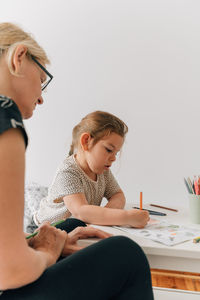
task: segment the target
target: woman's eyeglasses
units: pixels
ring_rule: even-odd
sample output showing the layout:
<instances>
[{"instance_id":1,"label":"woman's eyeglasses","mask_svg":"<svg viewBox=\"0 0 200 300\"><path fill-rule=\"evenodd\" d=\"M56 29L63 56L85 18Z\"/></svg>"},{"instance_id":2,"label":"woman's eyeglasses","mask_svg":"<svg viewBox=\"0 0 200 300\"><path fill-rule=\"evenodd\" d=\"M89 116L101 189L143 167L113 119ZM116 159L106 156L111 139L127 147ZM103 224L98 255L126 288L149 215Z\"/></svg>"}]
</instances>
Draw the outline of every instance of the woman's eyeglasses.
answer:
<instances>
[{"instance_id":1,"label":"woman's eyeglasses","mask_svg":"<svg viewBox=\"0 0 200 300\"><path fill-rule=\"evenodd\" d=\"M32 55L31 56L32 60L44 71L47 76L47 80L43 83L42 82L41 88L43 92L44 90L48 85L53 78L53 75L52 75L47 71L45 67L42 67L44 66L40 64L36 58Z\"/></svg>"}]
</instances>

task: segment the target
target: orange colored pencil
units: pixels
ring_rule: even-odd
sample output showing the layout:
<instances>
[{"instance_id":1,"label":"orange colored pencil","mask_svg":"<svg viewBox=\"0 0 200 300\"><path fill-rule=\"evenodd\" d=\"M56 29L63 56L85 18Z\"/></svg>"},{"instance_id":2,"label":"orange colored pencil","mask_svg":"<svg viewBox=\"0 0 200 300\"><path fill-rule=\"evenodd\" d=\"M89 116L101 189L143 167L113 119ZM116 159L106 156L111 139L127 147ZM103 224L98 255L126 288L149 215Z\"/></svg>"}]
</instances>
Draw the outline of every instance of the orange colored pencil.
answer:
<instances>
[{"instance_id":1,"label":"orange colored pencil","mask_svg":"<svg viewBox=\"0 0 200 300\"><path fill-rule=\"evenodd\" d=\"M143 202L142 204L143 198L142 200L143 195L141 191L140 193L140 210L144 209L143 208Z\"/></svg>"}]
</instances>

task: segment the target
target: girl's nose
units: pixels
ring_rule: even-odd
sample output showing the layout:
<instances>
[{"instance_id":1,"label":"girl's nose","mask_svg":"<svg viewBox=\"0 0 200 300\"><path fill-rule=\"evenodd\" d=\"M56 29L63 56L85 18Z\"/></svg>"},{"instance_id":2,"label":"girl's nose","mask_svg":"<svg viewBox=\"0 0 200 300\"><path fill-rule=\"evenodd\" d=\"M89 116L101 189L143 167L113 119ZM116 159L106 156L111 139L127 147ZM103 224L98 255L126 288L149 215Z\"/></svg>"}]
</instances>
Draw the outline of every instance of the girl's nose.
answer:
<instances>
[{"instance_id":1,"label":"girl's nose","mask_svg":"<svg viewBox=\"0 0 200 300\"><path fill-rule=\"evenodd\" d=\"M114 162L116 159L116 155L114 153L111 157L111 161Z\"/></svg>"}]
</instances>

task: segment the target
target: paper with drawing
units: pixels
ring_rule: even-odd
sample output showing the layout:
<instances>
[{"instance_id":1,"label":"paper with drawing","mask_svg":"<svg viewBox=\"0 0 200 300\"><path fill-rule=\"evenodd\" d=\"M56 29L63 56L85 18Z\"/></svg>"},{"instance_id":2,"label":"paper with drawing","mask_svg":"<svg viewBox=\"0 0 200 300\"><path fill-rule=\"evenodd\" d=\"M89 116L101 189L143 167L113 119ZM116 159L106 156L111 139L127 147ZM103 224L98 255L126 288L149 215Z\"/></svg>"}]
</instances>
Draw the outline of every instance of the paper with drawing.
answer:
<instances>
[{"instance_id":1,"label":"paper with drawing","mask_svg":"<svg viewBox=\"0 0 200 300\"><path fill-rule=\"evenodd\" d=\"M117 228L127 232L131 234L145 238L147 238L160 243L164 244L168 246L172 246L179 243L184 242L198 236L200 236L200 229L197 229L191 228L176 224L171 224L165 221L151 220L151 221L145 228L141 229L132 228L128 227L124 227L114 226Z\"/></svg>"}]
</instances>

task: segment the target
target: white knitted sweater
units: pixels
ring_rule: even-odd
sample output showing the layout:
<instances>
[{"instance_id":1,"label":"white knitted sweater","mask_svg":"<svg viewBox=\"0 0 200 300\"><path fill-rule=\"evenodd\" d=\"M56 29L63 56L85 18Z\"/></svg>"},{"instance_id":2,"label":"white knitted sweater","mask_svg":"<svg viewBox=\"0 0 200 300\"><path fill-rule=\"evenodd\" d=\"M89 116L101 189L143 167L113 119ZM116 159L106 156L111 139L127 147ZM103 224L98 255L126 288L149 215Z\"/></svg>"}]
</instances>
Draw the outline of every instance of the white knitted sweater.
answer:
<instances>
[{"instance_id":1,"label":"white knitted sweater","mask_svg":"<svg viewBox=\"0 0 200 300\"><path fill-rule=\"evenodd\" d=\"M100 205L104 196L107 199L111 198L112 196L120 190L120 188L116 180L110 170L104 172L103 174L97 175L97 180L95 181L89 178L76 162L74 155L73 155L66 158L61 165L57 171L52 184L49 189L47 198L46 196L41 200L39 209L34 215L34 222L38 225L45 221L55 222L61 219L65 219L71 216L71 214L68 210L63 200L64 196L72 194L83 193L85 196L89 204L94 205Z\"/></svg>"}]
</instances>

